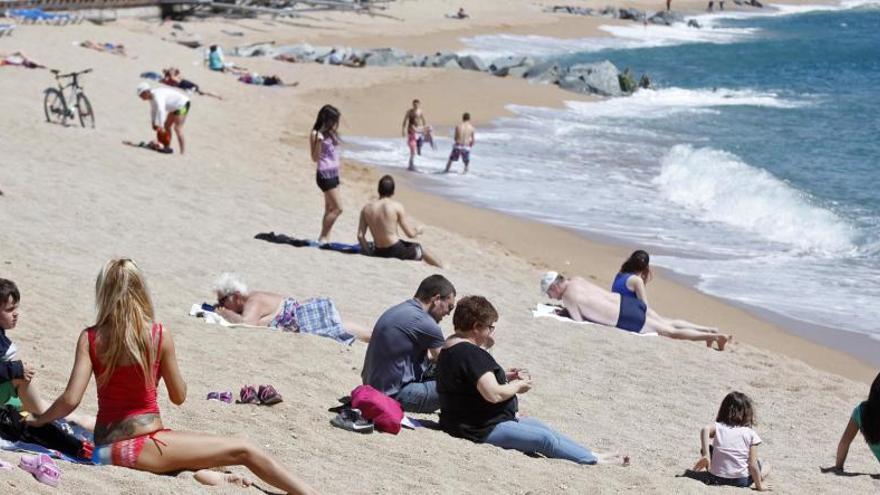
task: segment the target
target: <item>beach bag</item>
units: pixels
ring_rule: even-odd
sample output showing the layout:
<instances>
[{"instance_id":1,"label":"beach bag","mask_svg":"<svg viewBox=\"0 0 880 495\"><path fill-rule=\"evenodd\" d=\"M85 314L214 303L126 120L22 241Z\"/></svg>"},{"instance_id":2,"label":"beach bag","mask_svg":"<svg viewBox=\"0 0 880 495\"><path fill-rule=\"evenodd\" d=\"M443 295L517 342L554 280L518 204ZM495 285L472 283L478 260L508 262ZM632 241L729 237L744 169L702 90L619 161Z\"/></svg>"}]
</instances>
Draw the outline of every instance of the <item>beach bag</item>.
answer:
<instances>
[{"instance_id":1,"label":"beach bag","mask_svg":"<svg viewBox=\"0 0 880 495\"><path fill-rule=\"evenodd\" d=\"M354 389L351 394L351 407L361 410L363 417L374 422L375 428L382 432L394 434L398 434L401 429L401 425L404 415L401 405L395 400L380 392L369 385L361 385Z\"/></svg>"}]
</instances>

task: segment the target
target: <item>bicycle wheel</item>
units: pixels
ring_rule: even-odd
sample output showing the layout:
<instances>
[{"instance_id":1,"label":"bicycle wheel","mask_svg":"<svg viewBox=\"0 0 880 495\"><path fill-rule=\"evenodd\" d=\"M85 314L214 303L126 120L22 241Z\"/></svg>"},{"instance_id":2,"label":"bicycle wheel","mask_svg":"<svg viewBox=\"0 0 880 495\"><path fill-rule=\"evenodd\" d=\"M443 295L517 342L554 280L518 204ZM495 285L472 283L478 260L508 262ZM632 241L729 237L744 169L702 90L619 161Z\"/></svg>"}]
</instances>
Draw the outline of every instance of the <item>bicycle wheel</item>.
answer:
<instances>
[{"instance_id":1,"label":"bicycle wheel","mask_svg":"<svg viewBox=\"0 0 880 495\"><path fill-rule=\"evenodd\" d=\"M44 104L44 111L47 122L64 125L68 117L67 106L63 95L59 90L52 88L45 89Z\"/></svg>"},{"instance_id":2,"label":"bicycle wheel","mask_svg":"<svg viewBox=\"0 0 880 495\"><path fill-rule=\"evenodd\" d=\"M76 107L80 122L82 127L86 127L95 128L95 119L93 110L89 100L83 93L78 93L76 100Z\"/></svg>"}]
</instances>

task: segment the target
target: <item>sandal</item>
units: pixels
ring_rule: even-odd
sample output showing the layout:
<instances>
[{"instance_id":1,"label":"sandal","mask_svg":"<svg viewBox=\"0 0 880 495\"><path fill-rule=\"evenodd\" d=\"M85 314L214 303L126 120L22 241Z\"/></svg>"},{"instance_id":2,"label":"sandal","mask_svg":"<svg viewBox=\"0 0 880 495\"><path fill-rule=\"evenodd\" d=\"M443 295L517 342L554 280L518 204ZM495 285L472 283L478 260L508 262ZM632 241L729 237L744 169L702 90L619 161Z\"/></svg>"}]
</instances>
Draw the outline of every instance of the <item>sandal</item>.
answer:
<instances>
[{"instance_id":1,"label":"sandal","mask_svg":"<svg viewBox=\"0 0 880 495\"><path fill-rule=\"evenodd\" d=\"M252 385L245 385L240 390L240 398L236 403L247 404L253 404L258 403L258 400L256 388Z\"/></svg>"},{"instance_id":2,"label":"sandal","mask_svg":"<svg viewBox=\"0 0 880 495\"><path fill-rule=\"evenodd\" d=\"M227 404L232 403L232 392L228 391L223 391L221 392L209 392L207 395L207 400L214 400L222 402L227 403Z\"/></svg>"},{"instance_id":3,"label":"sandal","mask_svg":"<svg viewBox=\"0 0 880 495\"><path fill-rule=\"evenodd\" d=\"M45 454L37 455L23 455L20 460L19 467L30 473L40 482L55 487L58 485L62 473L60 469L55 463L49 455Z\"/></svg>"},{"instance_id":4,"label":"sandal","mask_svg":"<svg viewBox=\"0 0 880 495\"><path fill-rule=\"evenodd\" d=\"M283 401L282 397L275 389L272 385L261 385L257 395L261 404L267 406L274 405Z\"/></svg>"}]
</instances>

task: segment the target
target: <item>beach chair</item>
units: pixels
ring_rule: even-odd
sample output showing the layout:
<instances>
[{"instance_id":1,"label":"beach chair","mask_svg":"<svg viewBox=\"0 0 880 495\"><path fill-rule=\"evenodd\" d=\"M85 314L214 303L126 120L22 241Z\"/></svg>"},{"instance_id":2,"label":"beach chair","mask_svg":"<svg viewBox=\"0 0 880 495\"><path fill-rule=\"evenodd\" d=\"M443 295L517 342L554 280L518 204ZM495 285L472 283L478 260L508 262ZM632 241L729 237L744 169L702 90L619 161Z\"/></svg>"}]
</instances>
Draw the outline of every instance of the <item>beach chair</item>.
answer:
<instances>
[{"instance_id":1,"label":"beach chair","mask_svg":"<svg viewBox=\"0 0 880 495\"><path fill-rule=\"evenodd\" d=\"M11 36L14 29L15 29L16 25L12 24L0 24L0 37L5 36L3 35Z\"/></svg>"}]
</instances>

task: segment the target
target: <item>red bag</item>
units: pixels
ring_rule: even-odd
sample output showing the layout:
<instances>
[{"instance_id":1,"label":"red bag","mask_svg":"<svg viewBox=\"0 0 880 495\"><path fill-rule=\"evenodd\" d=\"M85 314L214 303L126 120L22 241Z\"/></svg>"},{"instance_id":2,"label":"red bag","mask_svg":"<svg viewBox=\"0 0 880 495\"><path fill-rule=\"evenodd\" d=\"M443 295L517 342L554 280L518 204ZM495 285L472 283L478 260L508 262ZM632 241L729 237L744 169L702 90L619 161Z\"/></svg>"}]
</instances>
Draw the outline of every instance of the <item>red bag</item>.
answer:
<instances>
[{"instance_id":1,"label":"red bag","mask_svg":"<svg viewBox=\"0 0 880 495\"><path fill-rule=\"evenodd\" d=\"M380 392L369 385L361 385L354 389L351 394L352 399L351 406L360 410L364 418L373 421L376 428L380 431L397 435L401 429L401 425L404 415L401 405L395 400Z\"/></svg>"}]
</instances>

